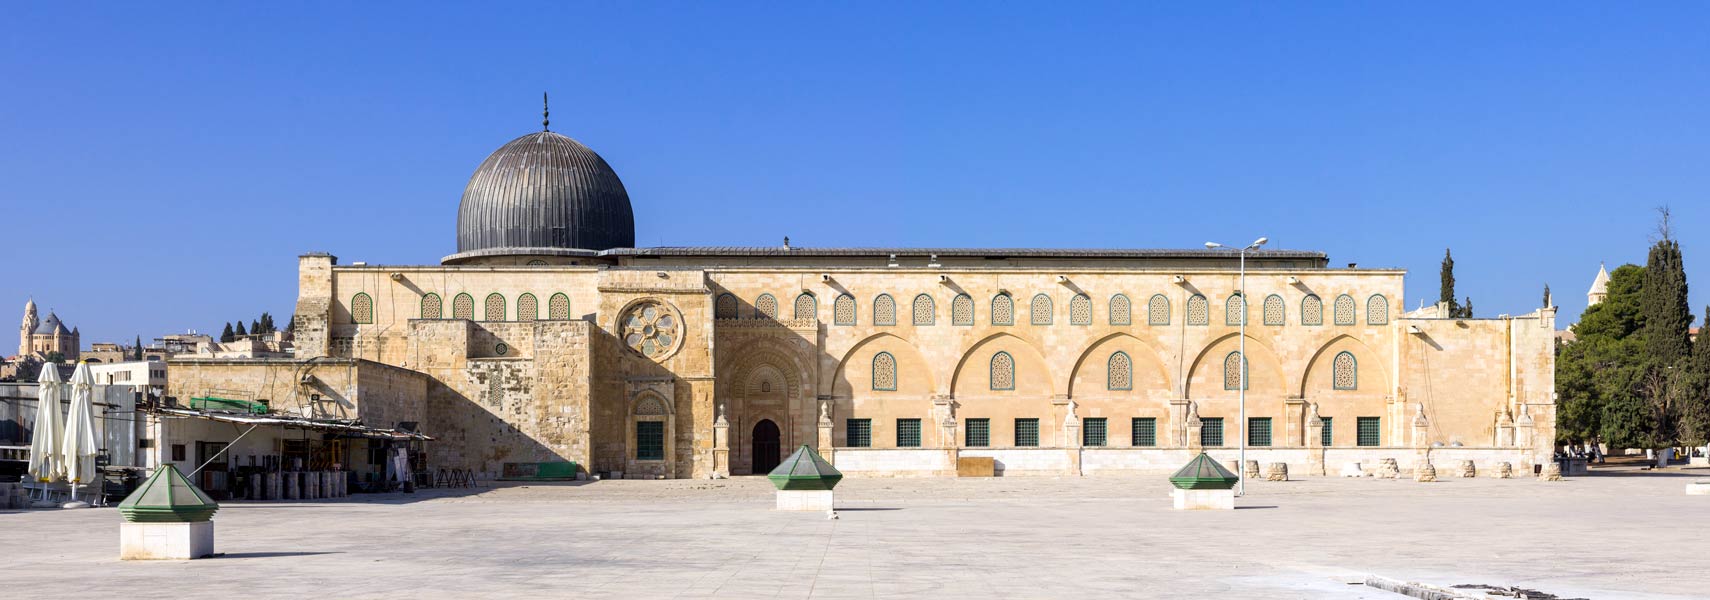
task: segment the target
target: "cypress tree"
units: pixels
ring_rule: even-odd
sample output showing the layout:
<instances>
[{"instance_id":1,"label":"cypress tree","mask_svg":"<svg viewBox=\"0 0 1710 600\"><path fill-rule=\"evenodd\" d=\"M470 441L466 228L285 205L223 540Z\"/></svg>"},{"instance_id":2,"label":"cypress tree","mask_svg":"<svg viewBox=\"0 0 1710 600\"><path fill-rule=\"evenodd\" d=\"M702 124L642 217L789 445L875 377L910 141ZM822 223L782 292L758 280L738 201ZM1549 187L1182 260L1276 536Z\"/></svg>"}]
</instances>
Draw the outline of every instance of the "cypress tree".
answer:
<instances>
[{"instance_id":1,"label":"cypress tree","mask_svg":"<svg viewBox=\"0 0 1710 600\"><path fill-rule=\"evenodd\" d=\"M1692 347L1692 355L1686 370L1686 383L1682 386L1680 434L1681 441L1689 445L1702 446L1710 443L1710 337L1703 334L1706 329L1700 328L1700 334ZM1706 315L1703 327L1710 327L1710 307L1706 307Z\"/></svg>"},{"instance_id":2,"label":"cypress tree","mask_svg":"<svg viewBox=\"0 0 1710 600\"><path fill-rule=\"evenodd\" d=\"M1547 308L1552 306L1553 302L1550 287L1547 283L1544 285L1543 296L1543 302L1542 307Z\"/></svg>"},{"instance_id":3,"label":"cypress tree","mask_svg":"<svg viewBox=\"0 0 1710 600\"><path fill-rule=\"evenodd\" d=\"M240 337L248 335L245 329L244 324L240 321L236 325L234 332L236 337Z\"/></svg>"},{"instance_id":4,"label":"cypress tree","mask_svg":"<svg viewBox=\"0 0 1710 600\"><path fill-rule=\"evenodd\" d=\"M1628 446L1656 449L1666 448L1678 442L1684 399L1692 394L1688 364L1692 351L1689 334L1692 317L1686 300L1687 288L1679 244L1671 236L1669 212L1660 208L1659 239L1650 249L1640 299L1640 306L1643 322L1636 359L1638 374L1631 393L1621 402L1610 403L1609 422L1619 427Z\"/></svg>"},{"instance_id":5,"label":"cypress tree","mask_svg":"<svg viewBox=\"0 0 1710 600\"><path fill-rule=\"evenodd\" d=\"M134 360L143 360L144 356L143 352L143 347L140 340L140 334L136 338L134 348Z\"/></svg>"},{"instance_id":6,"label":"cypress tree","mask_svg":"<svg viewBox=\"0 0 1710 600\"><path fill-rule=\"evenodd\" d=\"M1687 285L1679 245L1676 240L1665 238L1653 245L1647 263L1642 306L1646 321L1646 359L1655 365L1670 366L1691 354L1689 331L1693 317L1687 302Z\"/></svg>"},{"instance_id":7,"label":"cypress tree","mask_svg":"<svg viewBox=\"0 0 1710 600\"><path fill-rule=\"evenodd\" d=\"M259 320L252 320L250 331L253 334L260 334L264 333L261 325Z\"/></svg>"},{"instance_id":8,"label":"cypress tree","mask_svg":"<svg viewBox=\"0 0 1710 600\"><path fill-rule=\"evenodd\" d=\"M234 331L230 322L227 322L224 327L220 336L219 341L223 343L231 343L234 339Z\"/></svg>"},{"instance_id":9,"label":"cypress tree","mask_svg":"<svg viewBox=\"0 0 1710 600\"><path fill-rule=\"evenodd\" d=\"M1445 256L1441 264L1440 281L1440 290L1439 303L1448 303L1448 317L1459 317L1461 309L1455 298L1454 260L1449 249L1445 249Z\"/></svg>"},{"instance_id":10,"label":"cypress tree","mask_svg":"<svg viewBox=\"0 0 1710 600\"><path fill-rule=\"evenodd\" d=\"M1464 318L1474 318L1473 305L1470 296L1465 299L1463 304L1460 308L1460 313L1457 317Z\"/></svg>"}]
</instances>

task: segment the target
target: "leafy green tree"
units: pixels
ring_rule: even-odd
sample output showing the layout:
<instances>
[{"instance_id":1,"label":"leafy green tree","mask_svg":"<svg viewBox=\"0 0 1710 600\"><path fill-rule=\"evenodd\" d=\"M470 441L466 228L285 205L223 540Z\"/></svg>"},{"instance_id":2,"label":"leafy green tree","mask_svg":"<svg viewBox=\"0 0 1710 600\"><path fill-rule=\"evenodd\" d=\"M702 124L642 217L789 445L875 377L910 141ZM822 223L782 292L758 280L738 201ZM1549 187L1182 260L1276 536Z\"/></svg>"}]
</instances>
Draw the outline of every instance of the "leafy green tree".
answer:
<instances>
[{"instance_id":1,"label":"leafy green tree","mask_svg":"<svg viewBox=\"0 0 1710 600\"><path fill-rule=\"evenodd\" d=\"M50 363L61 363L65 361L65 357L63 353L59 351L51 351L46 356L46 361Z\"/></svg>"},{"instance_id":2,"label":"leafy green tree","mask_svg":"<svg viewBox=\"0 0 1710 600\"><path fill-rule=\"evenodd\" d=\"M1558 355L1556 384L1560 399L1557 418L1558 443L1610 441L1628 437L1625 418L1612 420L1610 416L1614 406L1628 406L1638 383L1641 370L1637 359L1643 347L1643 314L1640 304L1645 268L1630 264L1621 266L1611 273L1607 296L1602 302L1589 306L1572 328L1576 340L1561 347Z\"/></svg>"}]
</instances>

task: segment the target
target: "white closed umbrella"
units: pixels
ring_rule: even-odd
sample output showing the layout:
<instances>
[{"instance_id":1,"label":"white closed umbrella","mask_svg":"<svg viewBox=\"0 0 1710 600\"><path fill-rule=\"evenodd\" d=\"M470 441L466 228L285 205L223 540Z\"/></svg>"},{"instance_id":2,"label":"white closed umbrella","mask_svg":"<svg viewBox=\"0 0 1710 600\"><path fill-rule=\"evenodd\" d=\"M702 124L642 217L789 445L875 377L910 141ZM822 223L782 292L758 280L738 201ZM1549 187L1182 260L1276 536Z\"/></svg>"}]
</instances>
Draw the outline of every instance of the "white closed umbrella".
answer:
<instances>
[{"instance_id":1,"label":"white closed umbrella","mask_svg":"<svg viewBox=\"0 0 1710 600\"><path fill-rule=\"evenodd\" d=\"M33 427L33 434L28 467L28 475L37 483L48 483L63 477L64 466L61 454L64 429L62 425L61 404L63 393L63 384L55 364L49 363L43 366L39 380L39 401Z\"/></svg>"},{"instance_id":2,"label":"white closed umbrella","mask_svg":"<svg viewBox=\"0 0 1710 600\"><path fill-rule=\"evenodd\" d=\"M67 480L72 484L72 502L87 508L87 505L77 501L77 486L96 482L95 456L98 448L95 437L92 400L93 394L94 378L87 363L79 363L71 378L71 405L65 428L62 453Z\"/></svg>"}]
</instances>

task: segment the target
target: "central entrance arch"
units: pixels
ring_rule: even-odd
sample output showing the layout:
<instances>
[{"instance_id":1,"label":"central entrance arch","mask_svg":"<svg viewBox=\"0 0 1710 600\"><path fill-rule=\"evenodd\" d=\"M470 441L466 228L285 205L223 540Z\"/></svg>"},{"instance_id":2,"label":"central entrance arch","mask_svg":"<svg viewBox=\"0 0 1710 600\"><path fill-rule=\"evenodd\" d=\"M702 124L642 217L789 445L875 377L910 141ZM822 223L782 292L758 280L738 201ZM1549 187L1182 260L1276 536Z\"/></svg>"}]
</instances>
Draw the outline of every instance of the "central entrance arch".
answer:
<instances>
[{"instance_id":1,"label":"central entrance arch","mask_svg":"<svg viewBox=\"0 0 1710 600\"><path fill-rule=\"evenodd\" d=\"M780 430L774 422L768 419L763 419L755 424L752 434L751 447L753 449L751 474L765 475L777 467L781 461L780 450Z\"/></svg>"}]
</instances>

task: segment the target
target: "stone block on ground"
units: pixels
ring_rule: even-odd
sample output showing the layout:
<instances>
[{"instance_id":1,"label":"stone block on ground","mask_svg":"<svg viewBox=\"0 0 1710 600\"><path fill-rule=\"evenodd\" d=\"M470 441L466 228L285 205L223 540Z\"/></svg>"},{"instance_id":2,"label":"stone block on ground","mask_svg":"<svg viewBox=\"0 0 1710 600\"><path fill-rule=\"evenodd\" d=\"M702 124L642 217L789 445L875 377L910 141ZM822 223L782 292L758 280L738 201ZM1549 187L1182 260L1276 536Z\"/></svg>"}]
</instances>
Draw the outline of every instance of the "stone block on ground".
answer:
<instances>
[{"instance_id":1,"label":"stone block on ground","mask_svg":"<svg viewBox=\"0 0 1710 600\"><path fill-rule=\"evenodd\" d=\"M1273 462L1268 464L1265 476L1267 481L1288 481L1288 467L1286 463L1282 462Z\"/></svg>"},{"instance_id":2,"label":"stone block on ground","mask_svg":"<svg viewBox=\"0 0 1710 600\"><path fill-rule=\"evenodd\" d=\"M1513 475L1513 468L1511 463L1506 461L1497 463L1497 468L1493 474L1493 477L1501 479L1511 478Z\"/></svg>"},{"instance_id":3,"label":"stone block on ground","mask_svg":"<svg viewBox=\"0 0 1710 600\"><path fill-rule=\"evenodd\" d=\"M1560 464L1553 461L1544 465L1543 469L1539 475L1539 479L1546 481L1562 481L1562 474Z\"/></svg>"},{"instance_id":4,"label":"stone block on ground","mask_svg":"<svg viewBox=\"0 0 1710 600\"><path fill-rule=\"evenodd\" d=\"M995 459L991 457L958 457L957 464L957 477L995 477Z\"/></svg>"},{"instance_id":5,"label":"stone block on ground","mask_svg":"<svg viewBox=\"0 0 1710 600\"><path fill-rule=\"evenodd\" d=\"M1415 467L1414 479L1419 482L1433 482L1437 480L1437 475L1436 470L1433 464L1427 461L1421 463Z\"/></svg>"},{"instance_id":6,"label":"stone block on ground","mask_svg":"<svg viewBox=\"0 0 1710 600\"><path fill-rule=\"evenodd\" d=\"M1400 473L1397 461L1393 458L1384 458L1379 465L1376 476L1380 478L1394 479L1398 478Z\"/></svg>"},{"instance_id":7,"label":"stone block on ground","mask_svg":"<svg viewBox=\"0 0 1710 600\"><path fill-rule=\"evenodd\" d=\"M1463 478L1471 478L1476 477L1477 472L1474 460L1460 460L1457 472L1457 476Z\"/></svg>"},{"instance_id":8,"label":"stone block on ground","mask_svg":"<svg viewBox=\"0 0 1710 600\"><path fill-rule=\"evenodd\" d=\"M213 521L194 522L122 522L120 560L188 560L213 556L214 550Z\"/></svg>"},{"instance_id":9,"label":"stone block on ground","mask_svg":"<svg viewBox=\"0 0 1710 600\"><path fill-rule=\"evenodd\" d=\"M1234 489L1175 489L1172 493L1174 510L1232 510L1234 506Z\"/></svg>"},{"instance_id":10,"label":"stone block on ground","mask_svg":"<svg viewBox=\"0 0 1710 600\"><path fill-rule=\"evenodd\" d=\"M778 490L776 498L776 510L791 511L828 511L833 510L834 504L833 490Z\"/></svg>"}]
</instances>

